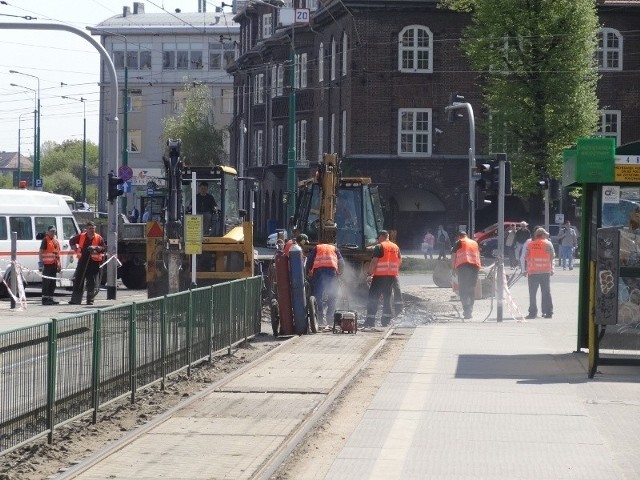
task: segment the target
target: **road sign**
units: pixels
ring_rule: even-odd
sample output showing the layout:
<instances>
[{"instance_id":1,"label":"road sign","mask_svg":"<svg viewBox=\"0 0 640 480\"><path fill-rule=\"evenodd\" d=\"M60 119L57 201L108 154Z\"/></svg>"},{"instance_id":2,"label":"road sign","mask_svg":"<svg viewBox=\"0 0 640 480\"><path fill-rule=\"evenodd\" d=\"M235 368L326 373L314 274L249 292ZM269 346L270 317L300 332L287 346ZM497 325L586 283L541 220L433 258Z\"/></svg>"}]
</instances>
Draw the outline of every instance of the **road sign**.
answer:
<instances>
[{"instance_id":1,"label":"road sign","mask_svg":"<svg viewBox=\"0 0 640 480\"><path fill-rule=\"evenodd\" d=\"M131 181L127 181L122 185L123 187L123 191L126 193L130 193L131 191Z\"/></svg>"},{"instance_id":2,"label":"road sign","mask_svg":"<svg viewBox=\"0 0 640 480\"><path fill-rule=\"evenodd\" d=\"M37 188L43 188L43 183L44 183L42 178L38 178L36 179L35 180L35 185L33 185Z\"/></svg>"},{"instance_id":3,"label":"road sign","mask_svg":"<svg viewBox=\"0 0 640 480\"><path fill-rule=\"evenodd\" d=\"M564 214L560 213L561 214L555 214L555 223L558 224L563 224L564 222Z\"/></svg>"},{"instance_id":4,"label":"road sign","mask_svg":"<svg viewBox=\"0 0 640 480\"><path fill-rule=\"evenodd\" d=\"M131 167L127 165L123 165L119 167L118 172L118 176L125 181L130 181L133 176L133 171Z\"/></svg>"},{"instance_id":5,"label":"road sign","mask_svg":"<svg viewBox=\"0 0 640 480\"><path fill-rule=\"evenodd\" d=\"M147 191L147 196L154 196L155 192L155 189L151 188L148 188Z\"/></svg>"}]
</instances>

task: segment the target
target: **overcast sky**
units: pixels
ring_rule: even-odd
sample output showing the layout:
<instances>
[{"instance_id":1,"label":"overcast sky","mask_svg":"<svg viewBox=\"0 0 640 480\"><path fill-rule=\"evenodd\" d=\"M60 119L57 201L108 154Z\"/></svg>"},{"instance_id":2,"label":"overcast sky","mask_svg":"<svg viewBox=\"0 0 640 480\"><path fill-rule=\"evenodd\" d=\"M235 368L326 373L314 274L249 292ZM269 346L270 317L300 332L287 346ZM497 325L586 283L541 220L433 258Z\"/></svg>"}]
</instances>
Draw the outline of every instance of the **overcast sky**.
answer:
<instances>
[{"instance_id":1,"label":"overcast sky","mask_svg":"<svg viewBox=\"0 0 640 480\"><path fill-rule=\"evenodd\" d=\"M99 72L99 55L95 48L82 38L69 32L50 32L31 30L2 30L2 23L17 23L58 22L84 30L122 12L124 5L133 10L133 1L111 0L0 0L0 151L18 151L19 116L21 135L21 153L30 156L33 150L33 114L35 103L35 92L27 89L37 90L38 81L32 77L8 73L13 70L39 77L41 106L41 142L52 140L59 143L68 139L83 139L83 104L79 99L86 98L87 139L97 143L99 102L98 90ZM198 12L198 0L142 0L146 13L172 12L178 7L184 12ZM213 11L222 1L207 1L207 11ZM60 98L63 96L73 97L76 101ZM20 17L36 17L32 21Z\"/></svg>"}]
</instances>

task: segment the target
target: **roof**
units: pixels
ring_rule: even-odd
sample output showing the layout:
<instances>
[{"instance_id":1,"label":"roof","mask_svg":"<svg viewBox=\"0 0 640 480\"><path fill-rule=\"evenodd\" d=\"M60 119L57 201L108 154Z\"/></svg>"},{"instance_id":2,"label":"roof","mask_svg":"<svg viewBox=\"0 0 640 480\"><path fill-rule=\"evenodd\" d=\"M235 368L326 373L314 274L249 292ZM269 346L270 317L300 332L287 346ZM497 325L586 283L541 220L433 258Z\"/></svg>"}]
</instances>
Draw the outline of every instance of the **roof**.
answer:
<instances>
[{"instance_id":1,"label":"roof","mask_svg":"<svg viewBox=\"0 0 640 480\"><path fill-rule=\"evenodd\" d=\"M107 19L88 29L93 33L98 34L110 30L114 31L132 33L149 33L150 29L166 31L180 30L182 34L188 33L192 29L194 34L206 32L215 33L226 32L230 29L239 32L239 24L232 20L232 15L228 14L212 12L204 12L200 13L144 13L134 14L130 13L125 16L120 14Z\"/></svg>"},{"instance_id":2,"label":"roof","mask_svg":"<svg viewBox=\"0 0 640 480\"><path fill-rule=\"evenodd\" d=\"M0 169L18 169L18 156L17 152L0 152ZM33 167L33 163L31 159L21 154L20 157L20 168L26 170L31 170Z\"/></svg>"}]
</instances>

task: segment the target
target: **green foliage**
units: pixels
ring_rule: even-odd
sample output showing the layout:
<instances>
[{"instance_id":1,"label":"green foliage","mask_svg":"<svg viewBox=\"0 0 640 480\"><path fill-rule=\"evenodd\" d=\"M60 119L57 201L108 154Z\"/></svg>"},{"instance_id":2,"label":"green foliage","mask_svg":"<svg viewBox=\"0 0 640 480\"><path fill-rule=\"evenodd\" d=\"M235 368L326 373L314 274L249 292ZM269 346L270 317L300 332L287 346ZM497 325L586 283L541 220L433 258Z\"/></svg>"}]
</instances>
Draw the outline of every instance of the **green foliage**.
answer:
<instances>
[{"instance_id":1,"label":"green foliage","mask_svg":"<svg viewBox=\"0 0 640 480\"><path fill-rule=\"evenodd\" d=\"M69 195L81 201L82 185L83 155L83 140L66 140L61 144L49 141L43 143L41 153L41 172L44 182L45 190L60 194ZM87 159L87 177L98 175L98 146L91 141L87 141L86 155ZM87 184L87 198L95 198L96 185Z\"/></svg>"},{"instance_id":2,"label":"green foliage","mask_svg":"<svg viewBox=\"0 0 640 480\"><path fill-rule=\"evenodd\" d=\"M4 175L0 175L0 188L3 189L10 189L14 188L13 183L13 175L9 174L2 174Z\"/></svg>"},{"instance_id":3,"label":"green foliage","mask_svg":"<svg viewBox=\"0 0 640 480\"><path fill-rule=\"evenodd\" d=\"M183 111L179 115L163 118L164 127L162 137L164 146L168 139L178 139L182 140L181 155L186 165L216 165L222 163L223 151L223 131L215 128L211 109L212 101L209 87L203 85L185 84L185 90L187 94Z\"/></svg>"},{"instance_id":4,"label":"green foliage","mask_svg":"<svg viewBox=\"0 0 640 480\"><path fill-rule=\"evenodd\" d=\"M491 114L484 127L492 138L501 140L500 149L506 152L513 161L514 186L521 196L537 192L536 180L544 173L560 178L562 151L575 143L578 137L591 135L596 128L598 105L596 94L597 72L595 61L596 36L599 29L594 0L531 0L526 2L509 0L449 0L450 7L473 6L473 24L465 31L462 47L475 69L481 72L485 107Z\"/></svg>"}]
</instances>

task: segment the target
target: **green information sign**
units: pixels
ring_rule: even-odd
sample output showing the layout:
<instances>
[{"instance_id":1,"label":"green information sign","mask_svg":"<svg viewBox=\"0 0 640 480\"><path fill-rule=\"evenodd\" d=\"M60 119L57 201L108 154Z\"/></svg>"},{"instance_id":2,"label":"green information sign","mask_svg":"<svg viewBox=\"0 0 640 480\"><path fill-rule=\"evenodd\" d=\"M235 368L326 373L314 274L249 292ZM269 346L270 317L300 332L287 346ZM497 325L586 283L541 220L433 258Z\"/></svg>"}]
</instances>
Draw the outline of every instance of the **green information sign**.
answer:
<instances>
[{"instance_id":1,"label":"green information sign","mask_svg":"<svg viewBox=\"0 0 640 480\"><path fill-rule=\"evenodd\" d=\"M615 139L611 138L580 138L577 142L577 146L575 150L566 150L563 155L563 181L564 185L569 185L575 183L607 184L615 182Z\"/></svg>"}]
</instances>

